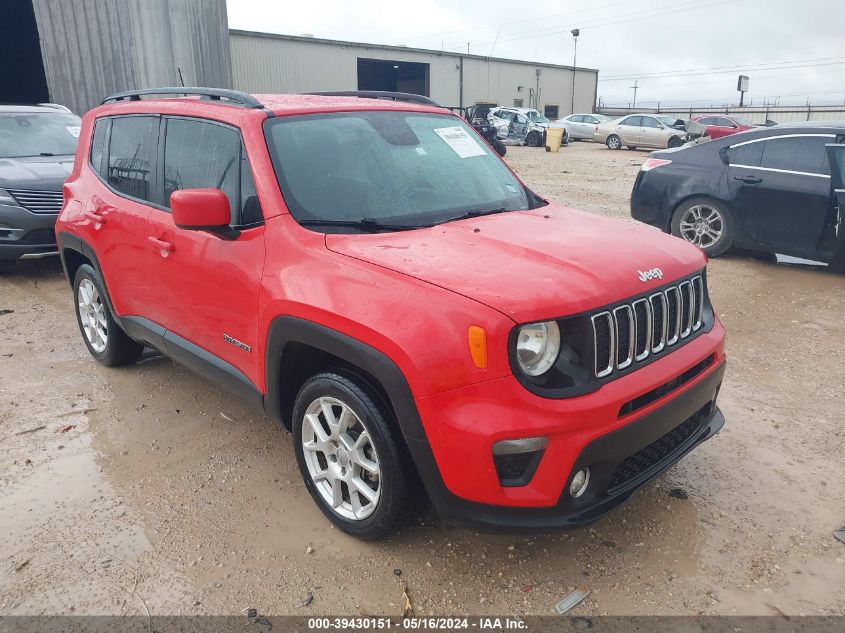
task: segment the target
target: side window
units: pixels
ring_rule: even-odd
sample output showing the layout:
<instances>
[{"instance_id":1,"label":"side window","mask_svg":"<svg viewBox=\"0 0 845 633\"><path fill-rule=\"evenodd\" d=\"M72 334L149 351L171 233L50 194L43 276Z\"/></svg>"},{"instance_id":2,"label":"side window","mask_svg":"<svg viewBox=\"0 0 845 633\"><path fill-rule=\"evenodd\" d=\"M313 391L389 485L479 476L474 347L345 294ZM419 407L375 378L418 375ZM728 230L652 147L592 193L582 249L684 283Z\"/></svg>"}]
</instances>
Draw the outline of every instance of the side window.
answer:
<instances>
[{"instance_id":1,"label":"side window","mask_svg":"<svg viewBox=\"0 0 845 633\"><path fill-rule=\"evenodd\" d=\"M516 113L514 119L518 124L527 124L528 122L528 118L522 114Z\"/></svg>"},{"instance_id":2,"label":"side window","mask_svg":"<svg viewBox=\"0 0 845 633\"><path fill-rule=\"evenodd\" d=\"M702 125L709 126L716 125L716 119L713 117L704 117L698 120L698 122Z\"/></svg>"},{"instance_id":3,"label":"side window","mask_svg":"<svg viewBox=\"0 0 845 633\"><path fill-rule=\"evenodd\" d=\"M821 136L799 136L790 138L773 138L765 141L762 155L761 166L769 168L828 175L830 172L824 144L831 142L833 138Z\"/></svg>"},{"instance_id":4,"label":"side window","mask_svg":"<svg viewBox=\"0 0 845 633\"><path fill-rule=\"evenodd\" d=\"M102 158L104 153L106 137L106 133L109 122L107 118L102 118L96 120L92 137L90 152L90 163L95 172L102 173Z\"/></svg>"},{"instance_id":5,"label":"side window","mask_svg":"<svg viewBox=\"0 0 845 633\"><path fill-rule=\"evenodd\" d=\"M598 124L599 122L598 120L593 117L587 116L585 115L583 118L583 122L591 124Z\"/></svg>"},{"instance_id":6,"label":"side window","mask_svg":"<svg viewBox=\"0 0 845 633\"><path fill-rule=\"evenodd\" d=\"M717 117L715 125L722 127L726 127L731 128L736 127L734 123L730 119L722 117Z\"/></svg>"},{"instance_id":7,"label":"side window","mask_svg":"<svg viewBox=\"0 0 845 633\"><path fill-rule=\"evenodd\" d=\"M651 117L642 117L642 126L650 128L657 128L661 125L657 120Z\"/></svg>"},{"instance_id":8,"label":"side window","mask_svg":"<svg viewBox=\"0 0 845 633\"><path fill-rule=\"evenodd\" d=\"M760 141L731 147L727 149L728 159L729 164L734 165L742 165L752 167L759 167L763 151L764 142Z\"/></svg>"},{"instance_id":9,"label":"side window","mask_svg":"<svg viewBox=\"0 0 845 633\"><path fill-rule=\"evenodd\" d=\"M235 129L212 123L195 120L172 118L167 120L164 154L164 180L165 206L169 206L170 196L175 190L197 188L213 188L223 190L230 202L232 225L254 224L261 221L262 217L249 166L239 133ZM244 221L244 215L248 215L250 219Z\"/></svg>"},{"instance_id":10,"label":"side window","mask_svg":"<svg viewBox=\"0 0 845 633\"><path fill-rule=\"evenodd\" d=\"M634 127L638 127L642 126L642 116L631 116L624 119L620 122L620 125L630 126Z\"/></svg>"},{"instance_id":11,"label":"side window","mask_svg":"<svg viewBox=\"0 0 845 633\"><path fill-rule=\"evenodd\" d=\"M585 122L585 117L582 115L575 115L570 117L569 121L580 123Z\"/></svg>"},{"instance_id":12,"label":"side window","mask_svg":"<svg viewBox=\"0 0 845 633\"><path fill-rule=\"evenodd\" d=\"M120 193L142 200L153 201L153 192L152 185L158 141L159 121L158 117L146 116L113 117L111 124L107 176L108 184Z\"/></svg>"}]
</instances>

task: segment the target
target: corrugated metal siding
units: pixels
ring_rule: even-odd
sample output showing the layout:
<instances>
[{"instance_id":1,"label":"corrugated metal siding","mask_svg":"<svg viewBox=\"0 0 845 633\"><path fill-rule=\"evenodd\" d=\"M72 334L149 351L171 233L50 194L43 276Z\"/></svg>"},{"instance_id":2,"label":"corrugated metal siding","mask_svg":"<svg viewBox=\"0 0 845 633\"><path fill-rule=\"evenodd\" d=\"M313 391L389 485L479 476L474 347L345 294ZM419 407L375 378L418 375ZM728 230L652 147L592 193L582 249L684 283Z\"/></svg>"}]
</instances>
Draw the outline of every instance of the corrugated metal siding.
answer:
<instances>
[{"instance_id":1,"label":"corrugated metal siding","mask_svg":"<svg viewBox=\"0 0 845 633\"><path fill-rule=\"evenodd\" d=\"M511 106L514 99L522 98L528 107L529 89L536 88L536 69L540 68L540 105L559 105L560 116L568 114L571 102L572 68L461 55L454 53L390 47L239 31L230 32L233 84L236 89L254 93L290 93L320 90L357 90L357 58L429 63L429 96L443 105L456 106L460 104L460 61L464 59L463 105L489 101ZM577 69L576 74L576 92L575 107L577 111L592 111L598 71Z\"/></svg>"},{"instance_id":2,"label":"corrugated metal siding","mask_svg":"<svg viewBox=\"0 0 845 633\"><path fill-rule=\"evenodd\" d=\"M97 105L108 94L125 90L179 84L177 68L181 66L185 84L231 88L231 70L225 0L61 0L33 0L34 8L51 100L81 113Z\"/></svg>"}]
</instances>

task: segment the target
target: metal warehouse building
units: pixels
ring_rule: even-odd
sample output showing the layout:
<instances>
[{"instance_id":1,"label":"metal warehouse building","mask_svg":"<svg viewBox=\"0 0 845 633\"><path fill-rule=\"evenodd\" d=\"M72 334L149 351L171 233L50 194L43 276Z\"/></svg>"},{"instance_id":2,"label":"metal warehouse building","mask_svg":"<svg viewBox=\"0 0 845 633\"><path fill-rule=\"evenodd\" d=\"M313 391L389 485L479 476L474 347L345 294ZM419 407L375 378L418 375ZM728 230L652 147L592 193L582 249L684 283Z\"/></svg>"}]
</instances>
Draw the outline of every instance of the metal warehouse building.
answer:
<instances>
[{"instance_id":1,"label":"metal warehouse building","mask_svg":"<svg viewBox=\"0 0 845 633\"><path fill-rule=\"evenodd\" d=\"M328 90L383 90L409 92L428 96L444 106L468 106L478 103L534 107L553 119L577 111L591 112L595 103L598 71L594 69L504 59L452 52L370 44L235 30L230 30L233 88L253 93L302 92ZM573 83L575 95L572 100Z\"/></svg>"}]
</instances>

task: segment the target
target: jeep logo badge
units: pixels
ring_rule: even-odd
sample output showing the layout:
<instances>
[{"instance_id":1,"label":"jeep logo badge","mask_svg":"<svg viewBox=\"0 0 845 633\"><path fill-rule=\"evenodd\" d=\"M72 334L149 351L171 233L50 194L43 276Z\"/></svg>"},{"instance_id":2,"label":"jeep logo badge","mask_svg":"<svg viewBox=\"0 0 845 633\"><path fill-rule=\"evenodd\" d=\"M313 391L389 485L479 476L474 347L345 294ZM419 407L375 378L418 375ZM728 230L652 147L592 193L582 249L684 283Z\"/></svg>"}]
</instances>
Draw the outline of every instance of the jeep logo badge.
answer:
<instances>
[{"instance_id":1,"label":"jeep logo badge","mask_svg":"<svg viewBox=\"0 0 845 633\"><path fill-rule=\"evenodd\" d=\"M656 267L646 271L637 271L638 277L641 282L644 282L655 279L662 279L664 275L660 268Z\"/></svg>"}]
</instances>

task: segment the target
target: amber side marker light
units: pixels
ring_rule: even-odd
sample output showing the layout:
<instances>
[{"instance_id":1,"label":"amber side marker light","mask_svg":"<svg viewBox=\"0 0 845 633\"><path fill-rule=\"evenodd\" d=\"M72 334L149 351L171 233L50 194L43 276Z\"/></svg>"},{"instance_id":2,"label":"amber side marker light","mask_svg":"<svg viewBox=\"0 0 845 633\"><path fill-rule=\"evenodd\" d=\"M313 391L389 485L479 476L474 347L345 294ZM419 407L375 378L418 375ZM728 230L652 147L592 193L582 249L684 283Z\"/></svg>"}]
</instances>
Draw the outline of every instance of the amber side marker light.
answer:
<instances>
[{"instance_id":1,"label":"amber side marker light","mask_svg":"<svg viewBox=\"0 0 845 633\"><path fill-rule=\"evenodd\" d=\"M468 339L470 352L474 363L476 367L483 370L487 368L488 363L487 350L486 332L482 327L473 325L468 328Z\"/></svg>"}]
</instances>

